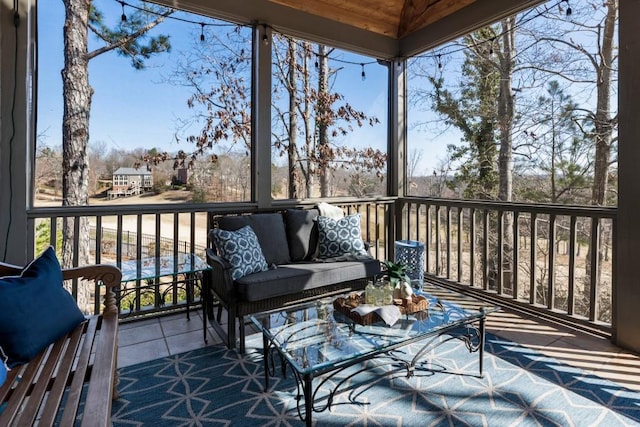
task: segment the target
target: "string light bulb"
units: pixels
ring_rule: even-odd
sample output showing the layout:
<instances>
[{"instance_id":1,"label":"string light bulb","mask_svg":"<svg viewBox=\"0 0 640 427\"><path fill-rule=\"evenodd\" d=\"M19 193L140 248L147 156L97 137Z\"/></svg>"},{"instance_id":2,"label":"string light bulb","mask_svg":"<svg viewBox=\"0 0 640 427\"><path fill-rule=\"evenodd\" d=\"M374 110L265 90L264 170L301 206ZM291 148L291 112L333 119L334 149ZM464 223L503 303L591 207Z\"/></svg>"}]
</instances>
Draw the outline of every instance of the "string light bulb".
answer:
<instances>
[{"instance_id":1,"label":"string light bulb","mask_svg":"<svg viewBox=\"0 0 640 427\"><path fill-rule=\"evenodd\" d=\"M121 20L122 22L126 22L127 20L127 15L126 17L124 6L125 8L125 2L123 1L118 2L121 4L122 9Z\"/></svg>"},{"instance_id":2,"label":"string light bulb","mask_svg":"<svg viewBox=\"0 0 640 427\"><path fill-rule=\"evenodd\" d=\"M362 81L365 81L366 79L366 75L364 65L364 63L362 63L360 64L362 69L361 74Z\"/></svg>"},{"instance_id":3,"label":"string light bulb","mask_svg":"<svg viewBox=\"0 0 640 427\"><path fill-rule=\"evenodd\" d=\"M200 24L201 26L201 30L200 41L203 42L205 41L205 37L204 32L205 23L201 22Z\"/></svg>"},{"instance_id":4,"label":"string light bulb","mask_svg":"<svg viewBox=\"0 0 640 427\"><path fill-rule=\"evenodd\" d=\"M316 55L315 64L314 64L316 69L318 69L319 68L318 55Z\"/></svg>"},{"instance_id":5,"label":"string light bulb","mask_svg":"<svg viewBox=\"0 0 640 427\"><path fill-rule=\"evenodd\" d=\"M566 16L568 17L572 15L572 10L569 3L569 0L564 0L562 1L567 3Z\"/></svg>"},{"instance_id":6,"label":"string light bulb","mask_svg":"<svg viewBox=\"0 0 640 427\"><path fill-rule=\"evenodd\" d=\"M438 69L442 69L441 54L438 54L437 57L437 63Z\"/></svg>"},{"instance_id":7,"label":"string light bulb","mask_svg":"<svg viewBox=\"0 0 640 427\"><path fill-rule=\"evenodd\" d=\"M269 37L267 33L267 26L265 25L263 25L263 31L262 42L266 47L269 43Z\"/></svg>"}]
</instances>

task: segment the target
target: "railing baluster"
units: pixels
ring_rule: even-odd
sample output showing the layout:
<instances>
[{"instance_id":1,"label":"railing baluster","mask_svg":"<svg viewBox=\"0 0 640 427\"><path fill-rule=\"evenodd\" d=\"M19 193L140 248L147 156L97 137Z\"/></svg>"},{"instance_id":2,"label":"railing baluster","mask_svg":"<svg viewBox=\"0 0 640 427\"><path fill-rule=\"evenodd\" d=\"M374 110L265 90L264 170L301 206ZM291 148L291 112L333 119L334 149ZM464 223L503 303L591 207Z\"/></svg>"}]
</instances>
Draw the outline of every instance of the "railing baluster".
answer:
<instances>
[{"instance_id":1,"label":"railing baluster","mask_svg":"<svg viewBox=\"0 0 640 427\"><path fill-rule=\"evenodd\" d=\"M177 263L177 258L180 251L179 243L180 239L179 227L180 221L180 213L176 212L172 215L173 225L172 229L173 237L173 251L174 263ZM171 296L173 304L177 304L178 300L178 289L176 281L177 281L177 276L174 275L172 278L173 281L172 286L172 291Z\"/></svg>"},{"instance_id":2,"label":"railing baluster","mask_svg":"<svg viewBox=\"0 0 640 427\"><path fill-rule=\"evenodd\" d=\"M102 260L102 250L101 252L102 244L102 219L101 215L96 217L95 238L95 264L101 264ZM102 303L101 298L101 287L99 282L96 282L94 289L94 314L99 314L101 311L101 307Z\"/></svg>"},{"instance_id":3,"label":"railing baluster","mask_svg":"<svg viewBox=\"0 0 640 427\"><path fill-rule=\"evenodd\" d=\"M570 219L569 242L569 246L568 250L569 254L568 265L569 272L568 273L568 291L567 312L569 315L573 315L575 311L575 277L576 255L576 239L577 235L576 228L577 217L572 215Z\"/></svg>"},{"instance_id":4,"label":"railing baluster","mask_svg":"<svg viewBox=\"0 0 640 427\"><path fill-rule=\"evenodd\" d=\"M595 321L597 317L598 304L597 297L597 292L599 285L598 281L599 277L599 254L600 246L599 248L600 240L600 221L598 217L592 217L591 224L590 270L590 298L589 321Z\"/></svg>"},{"instance_id":5,"label":"railing baluster","mask_svg":"<svg viewBox=\"0 0 640 427\"><path fill-rule=\"evenodd\" d=\"M553 309L555 305L555 277L556 253L555 249L556 237L556 214L551 214L549 220L549 226L547 243L548 247L548 278L547 301L547 306L549 309Z\"/></svg>"},{"instance_id":6,"label":"railing baluster","mask_svg":"<svg viewBox=\"0 0 640 427\"><path fill-rule=\"evenodd\" d=\"M57 251L58 247L57 242L58 219L57 217L53 217L50 221L50 228L51 232L50 237L50 245L54 247Z\"/></svg>"},{"instance_id":7,"label":"railing baluster","mask_svg":"<svg viewBox=\"0 0 640 427\"><path fill-rule=\"evenodd\" d=\"M519 292L519 253L520 241L519 218L519 211L513 211L513 240L512 251L513 249L512 258L513 259L512 266L512 285L513 293L512 297L517 300Z\"/></svg>"},{"instance_id":8,"label":"railing baluster","mask_svg":"<svg viewBox=\"0 0 640 427\"><path fill-rule=\"evenodd\" d=\"M463 253L462 248L463 242L462 244L463 224L463 216L464 212L462 207L458 207L457 212L457 279L460 283L463 279L462 274L462 261Z\"/></svg>"},{"instance_id":9,"label":"railing baluster","mask_svg":"<svg viewBox=\"0 0 640 427\"><path fill-rule=\"evenodd\" d=\"M536 294L537 258L536 260L537 252L537 216L536 212L531 214L530 235L530 264L531 262L530 271L530 287L529 304L536 304Z\"/></svg>"},{"instance_id":10,"label":"railing baluster","mask_svg":"<svg viewBox=\"0 0 640 427\"><path fill-rule=\"evenodd\" d=\"M420 229L421 231L420 216L421 204L416 204L415 206L416 210L415 214L416 230L415 239L416 241L420 241Z\"/></svg>"},{"instance_id":11,"label":"railing baluster","mask_svg":"<svg viewBox=\"0 0 640 427\"><path fill-rule=\"evenodd\" d=\"M475 246L476 238L476 232L475 228L476 222L476 209L472 207L469 211L470 225L469 223L470 229L470 284L472 287L475 286L475 256L476 244Z\"/></svg>"},{"instance_id":12,"label":"railing baluster","mask_svg":"<svg viewBox=\"0 0 640 427\"><path fill-rule=\"evenodd\" d=\"M142 259L141 253L142 231L142 214L138 214L136 217L136 259ZM135 301L136 301L135 308L136 312L141 310L141 282L136 280L136 284ZM129 254L129 242L127 242L127 251ZM137 275L140 277L140 274ZM158 267L156 264L156 268Z\"/></svg>"},{"instance_id":13,"label":"railing baluster","mask_svg":"<svg viewBox=\"0 0 640 427\"><path fill-rule=\"evenodd\" d=\"M435 222L436 220L435 227L435 263L436 275L441 275L440 264L440 233L440 207L438 204L435 208Z\"/></svg>"},{"instance_id":14,"label":"railing baluster","mask_svg":"<svg viewBox=\"0 0 640 427\"><path fill-rule=\"evenodd\" d=\"M379 210L380 210L377 206L374 213L376 227L375 230L375 256L378 260L379 258L379 246L380 242L379 221Z\"/></svg>"},{"instance_id":15,"label":"railing baluster","mask_svg":"<svg viewBox=\"0 0 640 427\"><path fill-rule=\"evenodd\" d=\"M504 211L498 211L497 224L497 235L498 239L497 246L497 275L496 279L497 283L497 292L499 295L503 295L503 288L504 266Z\"/></svg>"},{"instance_id":16,"label":"railing baluster","mask_svg":"<svg viewBox=\"0 0 640 427\"><path fill-rule=\"evenodd\" d=\"M410 239L410 234L411 226L410 228L411 220L411 208L412 204L410 203L406 203L405 206L406 210L405 214L406 218L406 229L402 235L407 237L406 238L406 239Z\"/></svg>"},{"instance_id":17,"label":"railing baluster","mask_svg":"<svg viewBox=\"0 0 640 427\"><path fill-rule=\"evenodd\" d=\"M425 251L425 260L426 268L425 266L427 272L431 272L431 254L432 230L432 220L431 205L427 204L425 213L426 217L426 228Z\"/></svg>"},{"instance_id":18,"label":"railing baluster","mask_svg":"<svg viewBox=\"0 0 640 427\"><path fill-rule=\"evenodd\" d=\"M451 211L451 207L448 206L446 209L446 251L447 249L446 258L446 276L449 280L451 277L451 254L452 250L451 227L452 222Z\"/></svg>"},{"instance_id":19,"label":"railing baluster","mask_svg":"<svg viewBox=\"0 0 640 427\"><path fill-rule=\"evenodd\" d=\"M366 237L366 242L371 245L371 225L370 220L371 222L370 216L371 218L371 204L367 204L366 207L365 213L366 219L365 218L366 224L366 229L365 227Z\"/></svg>"},{"instance_id":20,"label":"railing baluster","mask_svg":"<svg viewBox=\"0 0 640 427\"><path fill-rule=\"evenodd\" d=\"M489 229L488 210L484 209L482 212L483 224L483 243L482 250L483 280L483 284L482 284L484 291L489 289L488 277L489 279L489 262L488 258L489 250Z\"/></svg>"},{"instance_id":21,"label":"railing baluster","mask_svg":"<svg viewBox=\"0 0 640 427\"><path fill-rule=\"evenodd\" d=\"M116 259L119 265L122 261L122 253L123 231L123 214L118 214L116 222Z\"/></svg>"},{"instance_id":22,"label":"railing baluster","mask_svg":"<svg viewBox=\"0 0 640 427\"><path fill-rule=\"evenodd\" d=\"M196 219L196 214L195 212L191 212L189 220L191 221L190 225L191 225L189 232L189 253L195 254L196 252L196 226L197 228ZM204 256L204 254L198 254L198 256Z\"/></svg>"}]
</instances>

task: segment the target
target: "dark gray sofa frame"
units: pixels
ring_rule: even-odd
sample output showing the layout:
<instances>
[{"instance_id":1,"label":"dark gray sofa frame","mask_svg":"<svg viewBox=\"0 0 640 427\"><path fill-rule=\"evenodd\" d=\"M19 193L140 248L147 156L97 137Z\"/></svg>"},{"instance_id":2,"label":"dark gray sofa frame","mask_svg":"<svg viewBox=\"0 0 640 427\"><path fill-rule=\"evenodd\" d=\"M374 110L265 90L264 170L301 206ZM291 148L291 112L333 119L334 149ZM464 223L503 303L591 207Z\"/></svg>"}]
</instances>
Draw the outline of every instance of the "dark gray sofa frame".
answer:
<instances>
[{"instance_id":1,"label":"dark gray sofa frame","mask_svg":"<svg viewBox=\"0 0 640 427\"><path fill-rule=\"evenodd\" d=\"M245 332L246 316L253 314L282 308L295 305L327 296L336 295L352 291L363 290L369 280L374 277L364 277L347 281L309 289L301 290L295 293L276 296L254 301L248 301L242 298L236 290L236 286L231 276L231 265L223 258L217 255L215 248L207 248L207 261L212 267L209 273L209 280L204 280L203 301L204 314L216 332L225 342L229 349L236 347L237 332L239 332L240 352L245 353ZM222 308L227 310L227 325L226 330L222 325ZM214 316L214 301L218 309ZM210 226L217 226L214 219Z\"/></svg>"}]
</instances>

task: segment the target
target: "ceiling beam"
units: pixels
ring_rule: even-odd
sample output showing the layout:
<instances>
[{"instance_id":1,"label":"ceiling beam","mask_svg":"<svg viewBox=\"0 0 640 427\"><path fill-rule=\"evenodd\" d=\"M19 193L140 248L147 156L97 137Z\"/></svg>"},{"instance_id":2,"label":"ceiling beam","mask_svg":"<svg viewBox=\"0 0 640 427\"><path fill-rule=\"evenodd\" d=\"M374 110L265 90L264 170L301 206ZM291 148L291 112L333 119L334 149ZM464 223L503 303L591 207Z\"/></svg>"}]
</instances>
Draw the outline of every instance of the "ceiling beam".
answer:
<instances>
[{"instance_id":1,"label":"ceiling beam","mask_svg":"<svg viewBox=\"0 0 640 427\"><path fill-rule=\"evenodd\" d=\"M541 3L545 0L478 0L456 12L437 21L400 39L400 57L408 57L416 55L450 41L516 13Z\"/></svg>"},{"instance_id":2,"label":"ceiling beam","mask_svg":"<svg viewBox=\"0 0 640 427\"><path fill-rule=\"evenodd\" d=\"M398 28L398 37L401 38L413 32L429 25L451 14L476 1L474 0L406 0L402 11Z\"/></svg>"}]
</instances>

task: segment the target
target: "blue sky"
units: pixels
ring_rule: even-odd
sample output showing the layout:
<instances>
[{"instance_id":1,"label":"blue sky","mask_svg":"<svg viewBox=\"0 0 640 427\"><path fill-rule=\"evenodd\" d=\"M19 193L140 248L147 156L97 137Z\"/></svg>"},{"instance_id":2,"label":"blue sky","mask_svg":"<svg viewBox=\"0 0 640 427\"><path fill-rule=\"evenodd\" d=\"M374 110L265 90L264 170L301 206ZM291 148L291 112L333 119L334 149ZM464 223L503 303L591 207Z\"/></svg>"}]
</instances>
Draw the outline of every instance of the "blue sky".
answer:
<instances>
[{"instance_id":1,"label":"blue sky","mask_svg":"<svg viewBox=\"0 0 640 427\"><path fill-rule=\"evenodd\" d=\"M147 61L145 70L133 70L128 59L111 52L98 56L90 61L89 79L94 90L90 123L90 143L102 143L108 148L132 149L140 147L148 149L154 147L169 151L191 151L192 147L184 142L177 144L174 139L178 118L187 119L193 114L186 102L191 93L188 87L172 85L166 82L183 52L191 51L194 41L199 42L200 25L168 19L153 30L155 34L162 33L170 36L172 49L170 53L157 55ZM42 1L38 3L39 33L38 134L42 142L51 147L61 147L62 87L60 72L63 67L63 46L62 29L64 21L64 9L61 1ZM345 95L345 99L356 108L379 118L384 124L373 128L366 126L357 130L346 138L346 144L386 149L387 68L376 64L365 65L366 81L361 79L361 62L370 62L375 58L364 57L336 50L331 57L356 63L352 64L330 60L330 67L340 68L335 90ZM116 25L122 12L120 4L114 0L94 0L95 5L107 15L107 23ZM176 16L198 22L211 20L194 15L179 12ZM90 34L90 50L97 46L95 38ZM429 159L423 159L425 169L434 157L429 155ZM125 12L134 12L129 8L125 7Z\"/></svg>"},{"instance_id":2,"label":"blue sky","mask_svg":"<svg viewBox=\"0 0 640 427\"><path fill-rule=\"evenodd\" d=\"M189 93L185 88L162 83L172 70L172 63L181 47L186 47L194 25L169 20L158 26L158 30L170 35L174 48L171 54L158 55L147 62L146 70L133 70L128 59L111 52L99 56L90 61L89 79L94 91L92 102L90 129L90 140L104 142L107 146L125 149L159 147L170 151L185 148L172 144L176 118L191 114L186 104ZM62 32L64 13L62 1L39 2L39 32L48 36L39 38L39 85L38 124L39 134L45 132L45 143L51 146L61 146L62 84L60 73L63 67L63 43ZM111 19L108 23L120 18L121 6L112 0L100 0L95 2ZM91 38L90 50L96 47L95 38Z\"/></svg>"}]
</instances>

